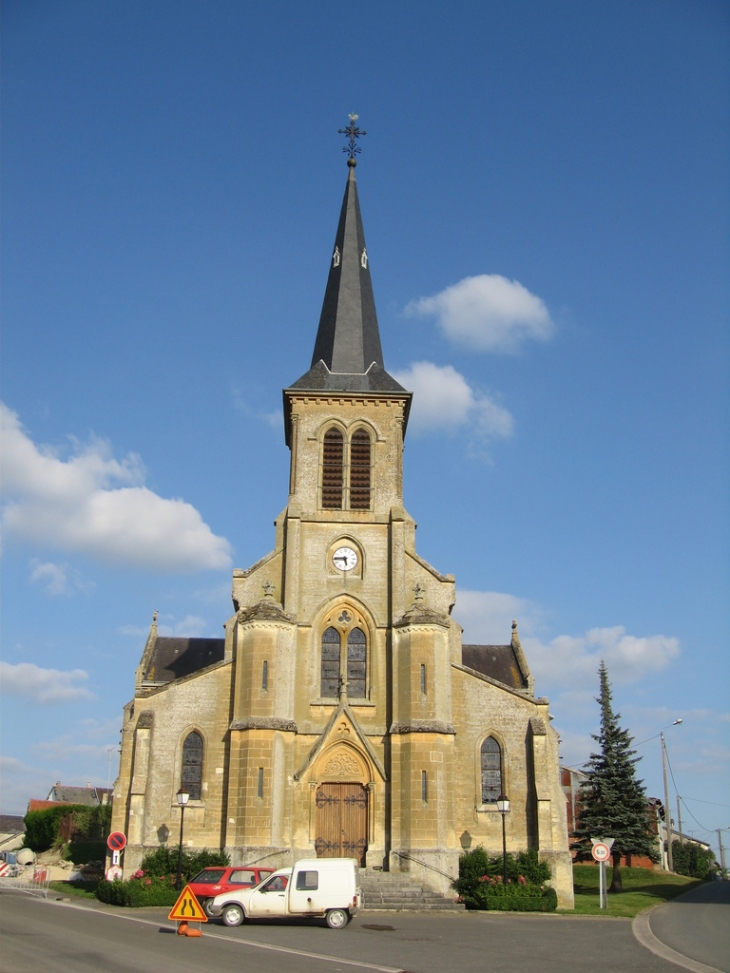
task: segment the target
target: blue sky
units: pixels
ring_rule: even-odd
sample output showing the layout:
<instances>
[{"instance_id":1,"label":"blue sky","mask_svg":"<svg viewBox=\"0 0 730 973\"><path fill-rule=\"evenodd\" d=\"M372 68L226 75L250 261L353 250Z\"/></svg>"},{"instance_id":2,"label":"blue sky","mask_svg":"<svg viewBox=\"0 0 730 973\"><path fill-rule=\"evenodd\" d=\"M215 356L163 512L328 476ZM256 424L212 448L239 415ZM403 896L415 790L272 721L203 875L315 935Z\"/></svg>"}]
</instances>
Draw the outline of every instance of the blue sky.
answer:
<instances>
[{"instance_id":1,"label":"blue sky","mask_svg":"<svg viewBox=\"0 0 730 973\"><path fill-rule=\"evenodd\" d=\"M309 366L347 169L338 130L357 111L365 136L357 174L386 364L416 392L405 455L405 505L419 523L418 552L440 570L457 574L457 617L468 641L506 642L515 616L540 694L549 694L566 764L583 763L598 723L598 662L605 657L622 721L640 742L681 716L666 738L686 829L701 837L730 824L728 331L730 12L722 2L609 2L292 3L5 0L2 13L3 627L3 811L18 811L53 785L113 780L121 713L155 608L169 633L219 636L230 609L230 569L249 566L273 547L273 519L287 503L288 461L281 417L281 391ZM662 794L658 740L640 746L648 791Z\"/></svg>"}]
</instances>

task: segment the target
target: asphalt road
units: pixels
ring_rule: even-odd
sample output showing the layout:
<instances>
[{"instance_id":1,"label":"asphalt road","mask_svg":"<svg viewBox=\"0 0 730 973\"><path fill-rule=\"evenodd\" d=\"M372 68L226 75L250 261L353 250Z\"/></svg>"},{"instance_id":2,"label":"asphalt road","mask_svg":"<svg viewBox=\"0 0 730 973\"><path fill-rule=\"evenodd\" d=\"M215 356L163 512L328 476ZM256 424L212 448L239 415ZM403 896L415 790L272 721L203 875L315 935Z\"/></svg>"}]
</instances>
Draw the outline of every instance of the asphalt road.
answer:
<instances>
[{"instance_id":1,"label":"asphalt road","mask_svg":"<svg viewBox=\"0 0 730 973\"><path fill-rule=\"evenodd\" d=\"M247 923L233 930L210 922L199 940L177 936L163 909L113 910L98 903L79 903L31 898L16 892L0 892L0 973L201 973L201 969L229 973L359 973L366 971L421 973L493 973L677 973L677 967L647 951L635 941L629 920L488 913L442 915L363 912L345 930L335 931L313 924Z\"/></svg>"},{"instance_id":2,"label":"asphalt road","mask_svg":"<svg viewBox=\"0 0 730 973\"><path fill-rule=\"evenodd\" d=\"M661 942L680 953L725 973L730 973L730 882L710 882L652 911L649 917L649 926L652 932Z\"/></svg>"}]
</instances>

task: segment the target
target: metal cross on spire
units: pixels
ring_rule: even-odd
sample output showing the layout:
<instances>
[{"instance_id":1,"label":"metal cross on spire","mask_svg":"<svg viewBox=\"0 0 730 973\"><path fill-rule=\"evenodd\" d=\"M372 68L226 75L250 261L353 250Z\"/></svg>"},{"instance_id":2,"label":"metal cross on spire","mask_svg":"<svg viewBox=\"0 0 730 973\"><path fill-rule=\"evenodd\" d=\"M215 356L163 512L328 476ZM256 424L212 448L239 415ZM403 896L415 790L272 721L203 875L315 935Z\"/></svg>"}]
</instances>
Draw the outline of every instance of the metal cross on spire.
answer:
<instances>
[{"instance_id":1,"label":"metal cross on spire","mask_svg":"<svg viewBox=\"0 0 730 973\"><path fill-rule=\"evenodd\" d=\"M348 127L338 130L338 134L343 134L347 136L349 144L343 147L343 151L349 153L348 158L348 165L356 165L355 155L361 153L361 147L355 142L358 138L367 134L367 132L359 128L356 124L359 117L357 114L349 114L350 123Z\"/></svg>"}]
</instances>

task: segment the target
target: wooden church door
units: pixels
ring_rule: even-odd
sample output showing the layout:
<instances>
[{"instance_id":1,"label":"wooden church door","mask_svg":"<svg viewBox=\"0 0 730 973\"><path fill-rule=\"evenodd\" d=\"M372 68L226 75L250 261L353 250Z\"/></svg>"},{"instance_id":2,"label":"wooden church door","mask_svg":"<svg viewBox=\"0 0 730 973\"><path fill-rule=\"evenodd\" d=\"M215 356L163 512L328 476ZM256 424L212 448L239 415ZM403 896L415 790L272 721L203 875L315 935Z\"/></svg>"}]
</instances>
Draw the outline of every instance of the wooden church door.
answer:
<instances>
[{"instance_id":1,"label":"wooden church door","mask_svg":"<svg viewBox=\"0 0 730 973\"><path fill-rule=\"evenodd\" d=\"M357 859L361 866L365 867L365 855L367 845L368 791L361 783L342 782L344 783L324 783L318 788L316 796L317 821L315 847L318 857L347 857Z\"/></svg>"}]
</instances>

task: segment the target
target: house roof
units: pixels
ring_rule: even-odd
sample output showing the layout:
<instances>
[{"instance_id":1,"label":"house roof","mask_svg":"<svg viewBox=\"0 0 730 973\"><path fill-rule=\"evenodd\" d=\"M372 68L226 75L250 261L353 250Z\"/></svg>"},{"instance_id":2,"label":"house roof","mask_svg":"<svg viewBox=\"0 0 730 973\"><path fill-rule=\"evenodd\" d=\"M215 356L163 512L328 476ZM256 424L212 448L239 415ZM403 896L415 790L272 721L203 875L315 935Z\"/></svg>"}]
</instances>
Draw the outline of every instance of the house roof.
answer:
<instances>
[{"instance_id":1,"label":"house roof","mask_svg":"<svg viewBox=\"0 0 730 973\"><path fill-rule=\"evenodd\" d=\"M462 645L462 665L472 669L515 689L522 690L528 690L528 681L522 671L513 644L501 645L471 645Z\"/></svg>"},{"instance_id":2,"label":"house roof","mask_svg":"<svg viewBox=\"0 0 730 973\"><path fill-rule=\"evenodd\" d=\"M212 638L195 638L156 636L147 667L143 677L146 682L167 683L199 671L223 660L225 651L225 640Z\"/></svg>"},{"instance_id":3,"label":"house roof","mask_svg":"<svg viewBox=\"0 0 730 973\"><path fill-rule=\"evenodd\" d=\"M24 817L20 815L4 814L0 814L0 833L5 834L23 833L25 829Z\"/></svg>"}]
</instances>

